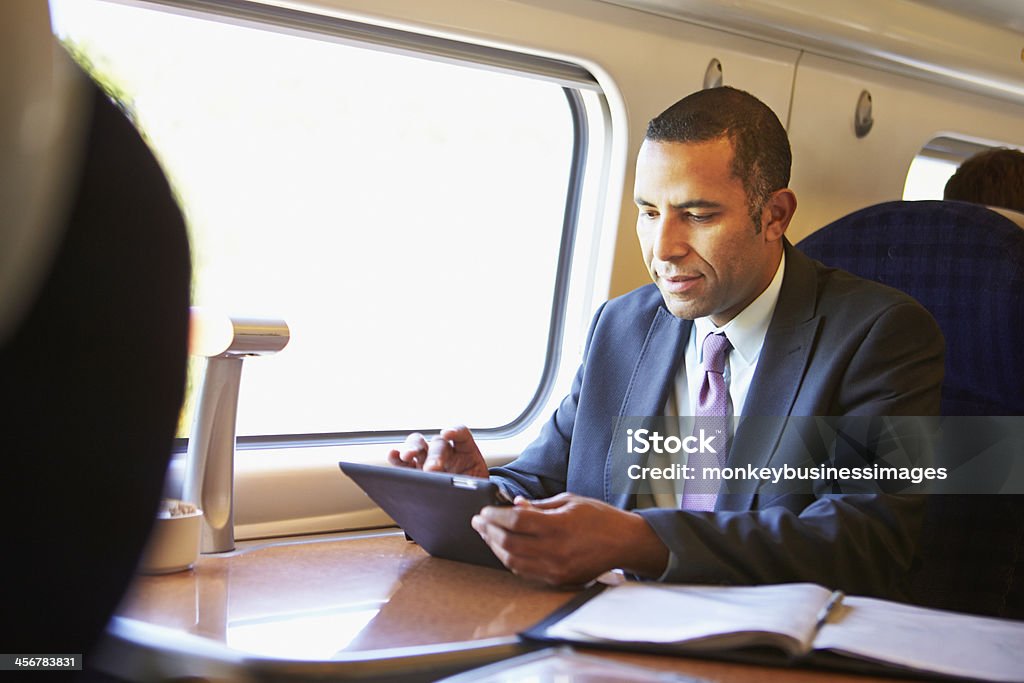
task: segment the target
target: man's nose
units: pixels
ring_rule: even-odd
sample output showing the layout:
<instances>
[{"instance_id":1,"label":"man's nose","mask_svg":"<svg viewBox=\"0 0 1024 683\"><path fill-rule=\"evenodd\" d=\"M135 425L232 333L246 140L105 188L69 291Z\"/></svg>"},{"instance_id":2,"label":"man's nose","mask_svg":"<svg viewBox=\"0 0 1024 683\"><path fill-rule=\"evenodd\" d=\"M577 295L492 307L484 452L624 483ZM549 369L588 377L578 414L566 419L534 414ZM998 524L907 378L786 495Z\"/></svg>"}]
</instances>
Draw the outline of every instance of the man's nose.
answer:
<instances>
[{"instance_id":1,"label":"man's nose","mask_svg":"<svg viewBox=\"0 0 1024 683\"><path fill-rule=\"evenodd\" d=\"M674 261L687 255L690 249L687 232L677 221L668 218L661 221L656 230L653 248L653 256L660 261Z\"/></svg>"}]
</instances>

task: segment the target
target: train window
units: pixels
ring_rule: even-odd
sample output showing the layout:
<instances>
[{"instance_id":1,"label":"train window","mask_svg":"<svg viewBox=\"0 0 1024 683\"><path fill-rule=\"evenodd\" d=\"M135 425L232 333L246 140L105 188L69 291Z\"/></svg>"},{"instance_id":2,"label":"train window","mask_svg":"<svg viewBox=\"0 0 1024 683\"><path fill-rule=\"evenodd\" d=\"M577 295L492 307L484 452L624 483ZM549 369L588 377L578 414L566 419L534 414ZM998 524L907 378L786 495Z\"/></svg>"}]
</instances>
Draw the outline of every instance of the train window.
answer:
<instances>
[{"instance_id":1,"label":"train window","mask_svg":"<svg viewBox=\"0 0 1024 683\"><path fill-rule=\"evenodd\" d=\"M462 58L436 38L421 55L413 35L379 35L326 17L233 2L234 17L200 13L216 5L184 2L132 6L101 0L52 0L54 31L67 47L120 99L161 160L185 210L194 252L194 302L230 313L283 317L293 331L290 346L272 358L249 360L244 367L238 421L240 444L261 445L340 441L443 426L455 416L484 433L512 432L549 392L558 356L587 136L584 98L558 73L562 63L523 66L507 55Z\"/></svg>"},{"instance_id":2,"label":"train window","mask_svg":"<svg viewBox=\"0 0 1024 683\"><path fill-rule=\"evenodd\" d=\"M960 163L977 153L989 148L990 146L952 137L940 136L930 141L913 160L907 174L903 195L903 200L915 200L942 199L945 185L956 170Z\"/></svg>"}]
</instances>

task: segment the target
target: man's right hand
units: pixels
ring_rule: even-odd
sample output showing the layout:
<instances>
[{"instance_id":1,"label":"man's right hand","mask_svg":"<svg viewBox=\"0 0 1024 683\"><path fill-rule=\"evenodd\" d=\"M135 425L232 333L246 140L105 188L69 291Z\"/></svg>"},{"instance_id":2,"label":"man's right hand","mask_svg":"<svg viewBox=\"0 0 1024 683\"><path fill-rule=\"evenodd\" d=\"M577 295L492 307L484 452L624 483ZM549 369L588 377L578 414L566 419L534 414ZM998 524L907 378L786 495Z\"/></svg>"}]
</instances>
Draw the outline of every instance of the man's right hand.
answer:
<instances>
[{"instance_id":1,"label":"man's right hand","mask_svg":"<svg viewBox=\"0 0 1024 683\"><path fill-rule=\"evenodd\" d=\"M410 434L399 449L392 449L388 455L388 462L394 466L418 468L427 471L443 472L487 478L489 474L485 461L469 429L463 426L442 430L439 435L432 437L429 441L420 433Z\"/></svg>"}]
</instances>

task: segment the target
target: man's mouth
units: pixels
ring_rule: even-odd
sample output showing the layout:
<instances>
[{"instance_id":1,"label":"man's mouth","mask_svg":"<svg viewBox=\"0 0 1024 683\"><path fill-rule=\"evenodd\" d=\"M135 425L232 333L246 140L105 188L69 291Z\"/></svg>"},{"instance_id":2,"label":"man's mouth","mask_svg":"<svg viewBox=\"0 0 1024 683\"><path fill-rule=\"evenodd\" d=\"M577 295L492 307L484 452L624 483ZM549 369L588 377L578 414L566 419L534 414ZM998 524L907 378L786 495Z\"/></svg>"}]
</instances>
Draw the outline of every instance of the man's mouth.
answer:
<instances>
[{"instance_id":1,"label":"man's mouth","mask_svg":"<svg viewBox=\"0 0 1024 683\"><path fill-rule=\"evenodd\" d=\"M703 277L702 275L675 275L669 277L661 276L662 289L673 294L681 294L687 292L696 286Z\"/></svg>"}]
</instances>

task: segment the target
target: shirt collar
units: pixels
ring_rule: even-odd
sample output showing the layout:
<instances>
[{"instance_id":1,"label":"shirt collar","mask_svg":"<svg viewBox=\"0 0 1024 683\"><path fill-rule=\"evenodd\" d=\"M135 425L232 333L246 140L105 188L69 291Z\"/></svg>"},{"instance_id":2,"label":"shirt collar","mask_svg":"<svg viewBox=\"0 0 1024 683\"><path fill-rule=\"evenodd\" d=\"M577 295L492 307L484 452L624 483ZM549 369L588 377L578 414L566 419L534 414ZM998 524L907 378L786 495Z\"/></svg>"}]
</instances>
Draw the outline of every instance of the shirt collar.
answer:
<instances>
[{"instance_id":1,"label":"shirt collar","mask_svg":"<svg viewBox=\"0 0 1024 683\"><path fill-rule=\"evenodd\" d=\"M785 269L785 253L783 252L779 265L773 278L767 288L752 302L731 320L721 327L716 327L709 317L702 317L694 320L694 328L698 359L702 363L703 340L710 333L724 332L735 350L746 364L753 363L759 356L771 319L779 297Z\"/></svg>"}]
</instances>

